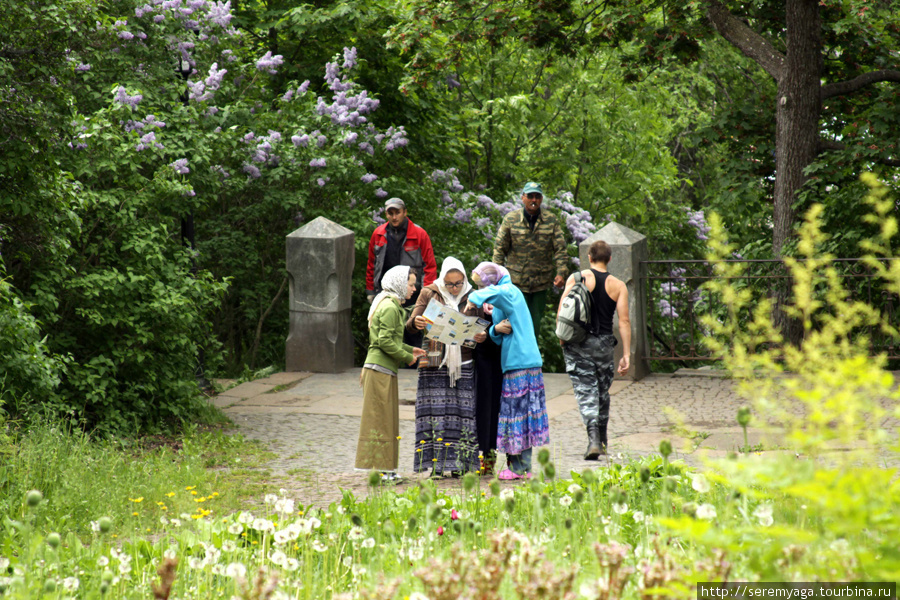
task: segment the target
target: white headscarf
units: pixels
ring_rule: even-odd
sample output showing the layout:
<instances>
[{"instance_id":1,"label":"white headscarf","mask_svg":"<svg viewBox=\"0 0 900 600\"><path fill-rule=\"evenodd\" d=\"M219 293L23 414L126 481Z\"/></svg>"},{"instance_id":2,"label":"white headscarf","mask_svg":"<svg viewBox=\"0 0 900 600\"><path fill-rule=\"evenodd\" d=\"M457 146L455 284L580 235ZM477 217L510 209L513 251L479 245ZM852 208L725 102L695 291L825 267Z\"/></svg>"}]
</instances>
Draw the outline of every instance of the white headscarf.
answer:
<instances>
[{"instance_id":1,"label":"white headscarf","mask_svg":"<svg viewBox=\"0 0 900 600\"><path fill-rule=\"evenodd\" d=\"M447 257L443 260L441 271L439 277L435 283L445 303L455 309L458 309L458 305L460 301L473 288L468 280L464 266L459 260L453 257ZM458 271L463 278L464 283L456 294L452 294L446 286L444 280L450 271Z\"/></svg>"},{"instance_id":2,"label":"white headscarf","mask_svg":"<svg viewBox=\"0 0 900 600\"><path fill-rule=\"evenodd\" d=\"M387 271L381 280L382 290L374 299L370 308L367 318L369 326L371 326L371 320L381 302L387 298L394 297L402 304L406 298L410 266L396 266Z\"/></svg>"},{"instance_id":3,"label":"white headscarf","mask_svg":"<svg viewBox=\"0 0 900 600\"><path fill-rule=\"evenodd\" d=\"M453 257L447 257L443 260L440 275L435 284L445 303L454 309L458 309L459 301L473 288L468 280L464 266L459 260ZM457 345L445 345L445 352L441 367L447 366L451 387L456 387L456 381L461 377L461 347ZM463 278L464 284L454 296L445 285L444 279L449 272L454 270L459 272Z\"/></svg>"}]
</instances>

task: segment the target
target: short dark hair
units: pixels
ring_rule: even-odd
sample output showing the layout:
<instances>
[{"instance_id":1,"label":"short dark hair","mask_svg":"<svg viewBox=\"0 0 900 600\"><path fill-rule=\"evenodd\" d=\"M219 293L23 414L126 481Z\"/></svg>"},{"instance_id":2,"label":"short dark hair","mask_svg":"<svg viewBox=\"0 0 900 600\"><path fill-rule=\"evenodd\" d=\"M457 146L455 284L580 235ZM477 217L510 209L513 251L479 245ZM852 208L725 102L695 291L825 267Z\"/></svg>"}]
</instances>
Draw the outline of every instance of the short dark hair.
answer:
<instances>
[{"instance_id":1,"label":"short dark hair","mask_svg":"<svg viewBox=\"0 0 900 600\"><path fill-rule=\"evenodd\" d=\"M605 241L599 240L591 244L588 252L590 262L608 264L611 257L611 248Z\"/></svg>"}]
</instances>

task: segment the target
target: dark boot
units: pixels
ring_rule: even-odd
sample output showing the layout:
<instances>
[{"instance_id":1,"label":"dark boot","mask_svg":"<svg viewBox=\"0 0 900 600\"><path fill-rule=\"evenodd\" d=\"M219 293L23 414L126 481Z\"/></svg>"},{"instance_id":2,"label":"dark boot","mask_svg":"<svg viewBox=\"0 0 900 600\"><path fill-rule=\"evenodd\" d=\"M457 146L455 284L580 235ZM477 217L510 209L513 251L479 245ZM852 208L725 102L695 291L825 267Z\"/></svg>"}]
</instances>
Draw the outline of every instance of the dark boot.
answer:
<instances>
[{"instance_id":1,"label":"dark boot","mask_svg":"<svg viewBox=\"0 0 900 600\"><path fill-rule=\"evenodd\" d=\"M599 442L601 451L600 453L604 455L607 454L608 441L607 438L607 428L608 422L603 422L598 424L599 432Z\"/></svg>"},{"instance_id":2,"label":"dark boot","mask_svg":"<svg viewBox=\"0 0 900 600\"><path fill-rule=\"evenodd\" d=\"M605 447L601 447L600 438L600 428L598 422L592 422L587 425L588 443L587 449L584 455L584 460L597 460L601 454L605 454Z\"/></svg>"}]
</instances>

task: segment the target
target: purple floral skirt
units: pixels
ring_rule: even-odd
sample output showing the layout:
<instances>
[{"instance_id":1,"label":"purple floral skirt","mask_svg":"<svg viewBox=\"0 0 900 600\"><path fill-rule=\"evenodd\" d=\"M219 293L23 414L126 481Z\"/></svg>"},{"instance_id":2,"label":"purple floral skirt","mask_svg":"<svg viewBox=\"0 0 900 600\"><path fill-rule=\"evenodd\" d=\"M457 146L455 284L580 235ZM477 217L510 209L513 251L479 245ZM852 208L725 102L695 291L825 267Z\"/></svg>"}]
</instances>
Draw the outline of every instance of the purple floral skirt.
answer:
<instances>
[{"instance_id":1,"label":"purple floral skirt","mask_svg":"<svg viewBox=\"0 0 900 600\"><path fill-rule=\"evenodd\" d=\"M549 444L549 422L547 412L543 377L541 367L507 372L503 376L497 443L498 452L517 455L530 448Z\"/></svg>"}]
</instances>

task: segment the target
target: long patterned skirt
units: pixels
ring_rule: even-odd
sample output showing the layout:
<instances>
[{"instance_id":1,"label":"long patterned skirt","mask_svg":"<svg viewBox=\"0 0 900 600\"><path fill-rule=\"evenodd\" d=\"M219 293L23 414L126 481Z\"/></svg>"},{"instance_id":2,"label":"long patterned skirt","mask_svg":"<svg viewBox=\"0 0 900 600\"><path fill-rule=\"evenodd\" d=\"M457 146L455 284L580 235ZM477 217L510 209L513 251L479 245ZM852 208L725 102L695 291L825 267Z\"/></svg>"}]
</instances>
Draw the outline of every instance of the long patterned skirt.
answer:
<instances>
[{"instance_id":1,"label":"long patterned skirt","mask_svg":"<svg viewBox=\"0 0 900 600\"><path fill-rule=\"evenodd\" d=\"M419 472L432 470L436 473L476 471L480 467L475 416L475 386L474 365L470 362L461 366L461 376L451 388L447 367L419 369L416 405L416 442L414 456L414 471Z\"/></svg>"},{"instance_id":2,"label":"long patterned skirt","mask_svg":"<svg viewBox=\"0 0 900 600\"><path fill-rule=\"evenodd\" d=\"M542 372L541 368L533 368L506 372L503 376L501 404L497 437L497 451L503 453L517 455L526 449L549 444L549 425Z\"/></svg>"}]
</instances>

